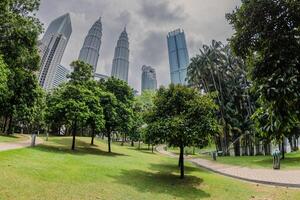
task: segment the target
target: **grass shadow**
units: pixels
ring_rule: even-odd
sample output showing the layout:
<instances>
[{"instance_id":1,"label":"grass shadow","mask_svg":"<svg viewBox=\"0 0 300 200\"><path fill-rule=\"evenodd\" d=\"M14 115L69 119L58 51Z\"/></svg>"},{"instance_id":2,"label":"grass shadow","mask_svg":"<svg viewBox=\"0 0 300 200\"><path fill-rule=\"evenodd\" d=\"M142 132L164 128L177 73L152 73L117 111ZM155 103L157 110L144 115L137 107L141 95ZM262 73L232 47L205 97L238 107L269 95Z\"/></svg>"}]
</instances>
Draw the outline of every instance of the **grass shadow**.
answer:
<instances>
[{"instance_id":1,"label":"grass shadow","mask_svg":"<svg viewBox=\"0 0 300 200\"><path fill-rule=\"evenodd\" d=\"M91 145L87 142L80 140L77 139L76 142L75 150L71 150L71 144L72 140L69 138L52 138L50 144L42 144L38 145L35 149L41 151L56 153L66 154L81 155L87 155L87 154L91 155L108 156L112 157L119 156L129 156L125 154L111 152L111 153L101 150L98 145Z\"/></svg>"},{"instance_id":2,"label":"grass shadow","mask_svg":"<svg viewBox=\"0 0 300 200\"><path fill-rule=\"evenodd\" d=\"M120 175L112 176L116 183L123 184L128 186L133 187L140 192L146 193L150 192L155 195L156 194L164 194L173 196L175 198L193 199L197 199L206 197L210 197L210 194L205 192L199 188L203 181L201 178L193 176L186 176L185 179L180 179L178 175L171 173L172 169L168 173L161 171L157 172L149 171L145 171L134 169L136 170L122 170ZM169 166L161 166L164 168ZM157 168L158 166L153 167Z\"/></svg>"},{"instance_id":3,"label":"grass shadow","mask_svg":"<svg viewBox=\"0 0 300 200\"><path fill-rule=\"evenodd\" d=\"M8 135L0 134L1 137L10 138L18 138L18 136L12 135Z\"/></svg>"}]
</instances>

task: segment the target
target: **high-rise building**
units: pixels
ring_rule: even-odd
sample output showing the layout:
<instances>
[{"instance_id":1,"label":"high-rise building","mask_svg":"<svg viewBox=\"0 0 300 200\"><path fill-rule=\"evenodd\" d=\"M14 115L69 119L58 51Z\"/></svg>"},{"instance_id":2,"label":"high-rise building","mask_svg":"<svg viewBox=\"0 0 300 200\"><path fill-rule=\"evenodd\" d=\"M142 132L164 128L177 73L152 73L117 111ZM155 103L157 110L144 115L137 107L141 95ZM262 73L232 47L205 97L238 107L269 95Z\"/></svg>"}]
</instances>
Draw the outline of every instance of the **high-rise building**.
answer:
<instances>
[{"instance_id":1,"label":"high-rise building","mask_svg":"<svg viewBox=\"0 0 300 200\"><path fill-rule=\"evenodd\" d=\"M39 83L44 89L49 90L53 89L53 85L55 74L60 63L66 47L72 32L72 29L70 16L67 12L67 14L63 15L51 22L48 28L41 41L39 46L41 57L41 64L39 76Z\"/></svg>"},{"instance_id":2,"label":"high-rise building","mask_svg":"<svg viewBox=\"0 0 300 200\"><path fill-rule=\"evenodd\" d=\"M101 44L102 32L102 27L101 18L99 18L93 25L89 31L86 37L83 45L81 49L80 54L78 59L87 63L94 67L93 68L94 73L96 72L98 60L99 58L99 53Z\"/></svg>"},{"instance_id":3,"label":"high-rise building","mask_svg":"<svg viewBox=\"0 0 300 200\"><path fill-rule=\"evenodd\" d=\"M59 85L68 81L67 75L71 73L70 72L67 68L60 64L59 64L56 69L55 75L53 80L52 87L55 88L59 86Z\"/></svg>"},{"instance_id":4,"label":"high-rise building","mask_svg":"<svg viewBox=\"0 0 300 200\"><path fill-rule=\"evenodd\" d=\"M157 88L157 82L155 69L149 66L145 66L145 64L142 68L142 86L141 84L142 91L149 90L156 90Z\"/></svg>"},{"instance_id":5,"label":"high-rise building","mask_svg":"<svg viewBox=\"0 0 300 200\"><path fill-rule=\"evenodd\" d=\"M126 28L124 28L124 30L121 34L118 40L117 45L115 49L113 62L112 65L112 69L111 76L112 76L121 80L128 82L129 61L129 45L128 36L126 30Z\"/></svg>"},{"instance_id":6,"label":"high-rise building","mask_svg":"<svg viewBox=\"0 0 300 200\"><path fill-rule=\"evenodd\" d=\"M98 80L102 79L106 80L110 77L109 76L98 73L94 73L94 79L98 81Z\"/></svg>"},{"instance_id":7,"label":"high-rise building","mask_svg":"<svg viewBox=\"0 0 300 200\"><path fill-rule=\"evenodd\" d=\"M189 63L189 57L186 42L185 35L183 31L184 30L177 29L177 30L170 32L167 37L168 48L169 58L170 70L171 78L171 82L175 84L181 84L185 85L186 83L187 70Z\"/></svg>"}]
</instances>

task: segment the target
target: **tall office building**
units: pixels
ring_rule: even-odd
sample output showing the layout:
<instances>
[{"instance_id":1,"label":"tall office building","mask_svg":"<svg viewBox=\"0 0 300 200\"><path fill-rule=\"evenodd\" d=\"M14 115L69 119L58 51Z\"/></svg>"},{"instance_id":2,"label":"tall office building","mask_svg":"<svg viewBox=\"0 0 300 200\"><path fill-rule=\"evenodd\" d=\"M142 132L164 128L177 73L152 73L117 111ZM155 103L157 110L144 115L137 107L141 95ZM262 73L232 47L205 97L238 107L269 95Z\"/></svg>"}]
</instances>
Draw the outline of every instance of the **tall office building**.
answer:
<instances>
[{"instance_id":1,"label":"tall office building","mask_svg":"<svg viewBox=\"0 0 300 200\"><path fill-rule=\"evenodd\" d=\"M181 84L185 85L186 84L187 68L189 64L189 57L186 42L185 35L183 31L184 30L177 29L177 30L170 32L167 37L169 59L171 78L171 82L175 84Z\"/></svg>"},{"instance_id":2,"label":"tall office building","mask_svg":"<svg viewBox=\"0 0 300 200\"><path fill-rule=\"evenodd\" d=\"M99 18L93 25L89 31L86 37L82 48L81 49L80 54L78 59L87 63L94 67L93 68L94 73L96 72L98 60L99 58L99 53L101 44L102 32L102 27L101 18Z\"/></svg>"},{"instance_id":3,"label":"tall office building","mask_svg":"<svg viewBox=\"0 0 300 200\"><path fill-rule=\"evenodd\" d=\"M59 85L68 81L67 75L71 74L70 73L70 72L67 68L60 64L59 64L56 69L55 75L53 80L52 87L55 88L59 86Z\"/></svg>"},{"instance_id":4,"label":"tall office building","mask_svg":"<svg viewBox=\"0 0 300 200\"><path fill-rule=\"evenodd\" d=\"M70 16L68 13L51 22L48 28L41 41L39 46L41 57L41 64L39 76L39 82L42 87L47 90L51 90L53 87L53 83L57 69L57 68L61 61L64 52L72 32L72 29Z\"/></svg>"},{"instance_id":5,"label":"tall office building","mask_svg":"<svg viewBox=\"0 0 300 200\"><path fill-rule=\"evenodd\" d=\"M121 34L118 40L117 45L115 49L113 62L112 65L112 69L111 76L115 77L124 81L128 82L129 61L129 44L127 32L125 27L124 30Z\"/></svg>"},{"instance_id":6,"label":"tall office building","mask_svg":"<svg viewBox=\"0 0 300 200\"><path fill-rule=\"evenodd\" d=\"M157 82L155 69L149 66L145 66L145 64L142 68L142 87L141 85L142 91L149 90L156 90L157 88Z\"/></svg>"}]
</instances>

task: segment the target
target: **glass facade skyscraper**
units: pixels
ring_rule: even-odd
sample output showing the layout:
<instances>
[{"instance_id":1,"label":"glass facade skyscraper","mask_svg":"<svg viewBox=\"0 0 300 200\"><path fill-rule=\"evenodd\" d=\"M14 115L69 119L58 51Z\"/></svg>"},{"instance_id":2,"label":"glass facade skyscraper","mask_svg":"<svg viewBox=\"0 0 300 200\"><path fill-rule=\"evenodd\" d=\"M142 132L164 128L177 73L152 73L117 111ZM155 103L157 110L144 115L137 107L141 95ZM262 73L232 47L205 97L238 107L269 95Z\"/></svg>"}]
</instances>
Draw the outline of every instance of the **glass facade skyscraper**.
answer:
<instances>
[{"instance_id":1,"label":"glass facade skyscraper","mask_svg":"<svg viewBox=\"0 0 300 200\"><path fill-rule=\"evenodd\" d=\"M157 82L155 69L149 66L145 66L145 64L142 68L142 86L141 84L142 91L149 90L156 90L157 88Z\"/></svg>"},{"instance_id":2,"label":"glass facade skyscraper","mask_svg":"<svg viewBox=\"0 0 300 200\"><path fill-rule=\"evenodd\" d=\"M54 87L52 88L58 87L59 85L68 81L67 75L71 73L70 72L67 68L60 64L57 67L54 78L52 86Z\"/></svg>"},{"instance_id":3,"label":"glass facade skyscraper","mask_svg":"<svg viewBox=\"0 0 300 200\"><path fill-rule=\"evenodd\" d=\"M177 29L177 30L170 32L167 37L168 49L169 59L170 69L171 79L171 83L177 84L181 84L185 85L186 84L187 68L189 64L189 57L186 43L185 34L183 30Z\"/></svg>"},{"instance_id":4,"label":"glass facade skyscraper","mask_svg":"<svg viewBox=\"0 0 300 200\"><path fill-rule=\"evenodd\" d=\"M51 90L54 86L53 84L58 65L60 64L63 55L68 42L72 32L72 29L70 16L68 13L51 22L47 30L42 39L39 43L39 50L41 58L41 64L39 76L39 84L46 90Z\"/></svg>"},{"instance_id":5,"label":"glass facade skyscraper","mask_svg":"<svg viewBox=\"0 0 300 200\"><path fill-rule=\"evenodd\" d=\"M87 63L94 67L93 68L94 73L96 72L98 60L99 58L99 53L101 44L102 32L102 27L101 18L99 18L93 25L89 31L86 37L82 48L81 49L80 54L78 59Z\"/></svg>"},{"instance_id":6,"label":"glass facade skyscraper","mask_svg":"<svg viewBox=\"0 0 300 200\"><path fill-rule=\"evenodd\" d=\"M112 65L112 69L111 76L112 76L121 80L128 82L129 61L129 45L128 36L126 30L126 28L124 28L124 30L121 34L118 40L117 45L115 49L113 62Z\"/></svg>"}]
</instances>

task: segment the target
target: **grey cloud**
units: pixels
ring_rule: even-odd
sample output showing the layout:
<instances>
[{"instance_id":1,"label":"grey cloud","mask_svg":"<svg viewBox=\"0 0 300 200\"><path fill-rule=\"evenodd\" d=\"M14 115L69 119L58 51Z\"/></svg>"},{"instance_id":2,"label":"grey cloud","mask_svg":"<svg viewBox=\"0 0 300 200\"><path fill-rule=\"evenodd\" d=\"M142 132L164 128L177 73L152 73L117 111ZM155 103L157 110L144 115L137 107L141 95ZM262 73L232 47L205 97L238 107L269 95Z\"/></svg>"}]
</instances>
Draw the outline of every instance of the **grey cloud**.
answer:
<instances>
[{"instance_id":1,"label":"grey cloud","mask_svg":"<svg viewBox=\"0 0 300 200\"><path fill-rule=\"evenodd\" d=\"M183 7L179 6L175 4L175 1L162 1L156 2L158 1L144 0L146 1L142 1L141 8L139 12L146 20L155 23L178 23L179 21L183 21L187 18L187 14L185 14Z\"/></svg>"},{"instance_id":2,"label":"grey cloud","mask_svg":"<svg viewBox=\"0 0 300 200\"><path fill-rule=\"evenodd\" d=\"M126 24L129 36L130 50L129 84L136 89L140 90L141 80L141 68L144 64L153 66L157 70L158 85L166 85L170 83L169 65L166 38L167 32L177 28L183 28L186 34L186 38L189 49L190 57L198 53L198 49L202 46L202 43L210 43L212 39L224 41L232 34L231 28L226 21L224 17L225 13L230 12L235 6L239 5L241 0L152 0L45 0L41 0L41 7L38 16L43 23L45 30L52 20L65 13L70 12L72 22L73 32L63 57L62 64L67 66L74 60L78 58L79 52L88 31L92 24L102 15L103 33L100 54L97 71L109 75L111 72L111 68L114 51L118 38Z\"/></svg>"},{"instance_id":3,"label":"grey cloud","mask_svg":"<svg viewBox=\"0 0 300 200\"><path fill-rule=\"evenodd\" d=\"M150 32L145 36L145 40L140 44L142 48L138 56L138 57L143 58L143 61L148 65L159 66L162 62L168 58L167 51L166 41L166 37L165 33L159 32Z\"/></svg>"}]
</instances>

